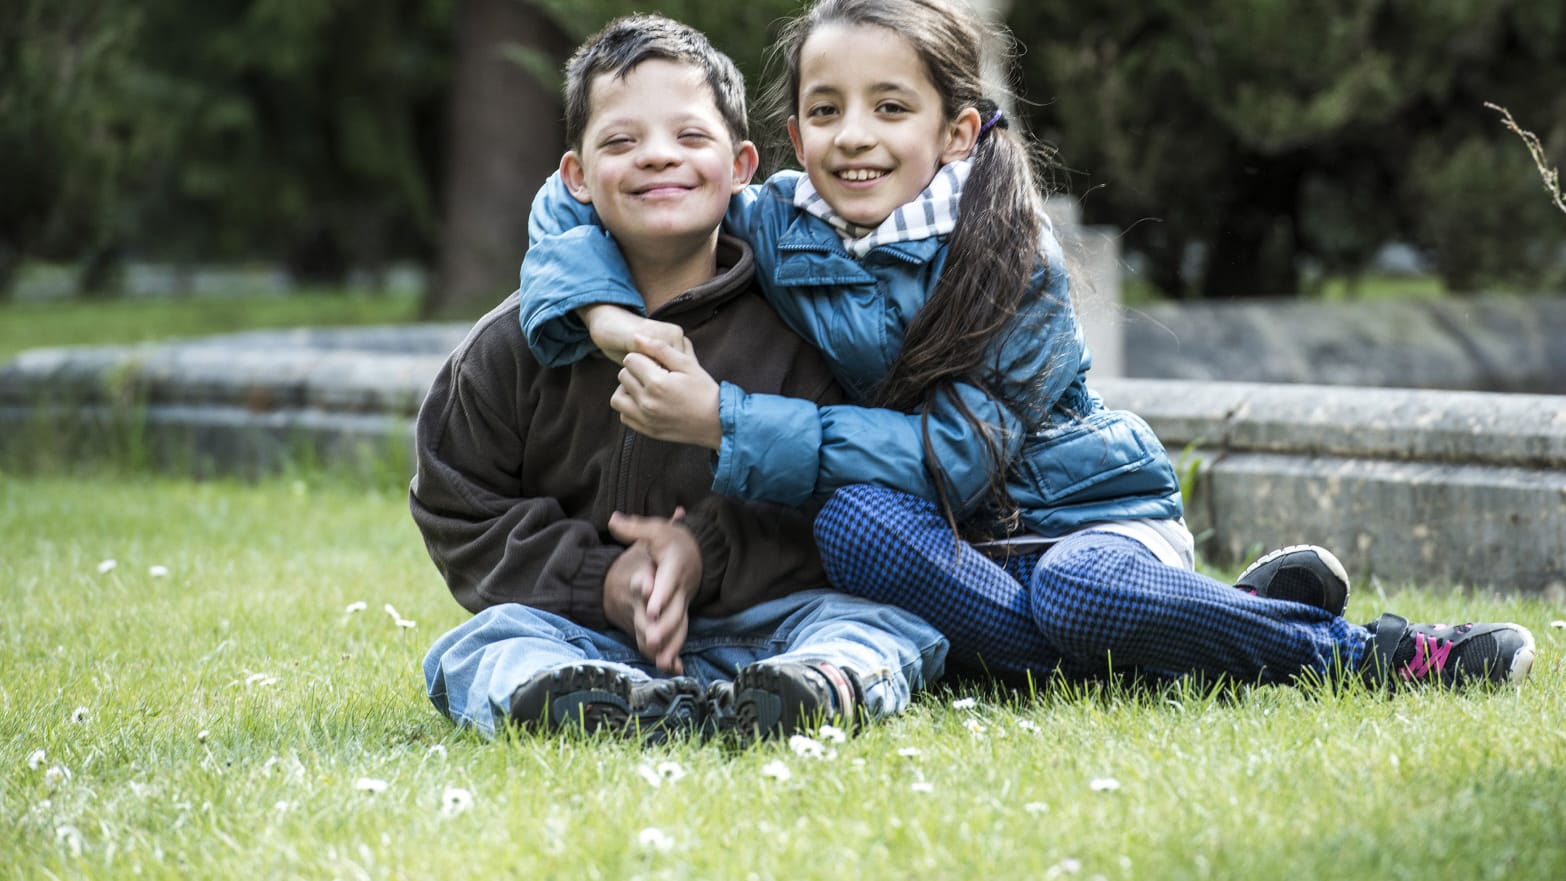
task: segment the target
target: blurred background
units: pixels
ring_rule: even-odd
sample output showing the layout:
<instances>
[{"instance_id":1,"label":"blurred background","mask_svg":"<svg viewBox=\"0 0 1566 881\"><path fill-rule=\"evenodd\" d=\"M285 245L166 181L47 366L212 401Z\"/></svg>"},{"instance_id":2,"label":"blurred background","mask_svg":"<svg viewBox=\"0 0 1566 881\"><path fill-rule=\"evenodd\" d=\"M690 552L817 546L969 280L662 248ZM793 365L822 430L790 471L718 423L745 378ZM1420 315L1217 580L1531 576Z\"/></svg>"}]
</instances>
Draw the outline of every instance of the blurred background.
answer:
<instances>
[{"instance_id":1,"label":"blurred background","mask_svg":"<svg viewBox=\"0 0 1566 881\"><path fill-rule=\"evenodd\" d=\"M613 15L659 10L701 28L739 63L751 86L755 137L765 145L783 134L755 111L778 21L800 9L797 0L641 3L595 0L12 0L0 22L0 301L106 300L196 292L217 266L246 270L249 285L293 292L365 290L399 304L393 318L473 319L511 291L525 246L527 204L562 152L559 69L572 47ZM1566 226L1525 147L1485 102L1502 105L1542 139L1552 165L1566 156L1566 5L1557 0L1101 0L1097 2L987 2L1017 40L1015 115L1054 152L1051 188L1078 203L1082 221L1118 233L1127 301L1560 291L1566 254Z\"/></svg>"}]
</instances>

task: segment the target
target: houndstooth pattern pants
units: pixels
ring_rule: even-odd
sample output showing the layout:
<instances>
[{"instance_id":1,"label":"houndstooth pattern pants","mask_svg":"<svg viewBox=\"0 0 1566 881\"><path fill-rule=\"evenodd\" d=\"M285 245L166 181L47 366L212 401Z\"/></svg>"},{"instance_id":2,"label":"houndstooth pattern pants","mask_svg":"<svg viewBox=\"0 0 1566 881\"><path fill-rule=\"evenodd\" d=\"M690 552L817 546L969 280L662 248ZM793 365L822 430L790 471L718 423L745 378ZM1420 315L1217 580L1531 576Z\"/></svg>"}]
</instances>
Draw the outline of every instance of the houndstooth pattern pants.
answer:
<instances>
[{"instance_id":1,"label":"houndstooth pattern pants","mask_svg":"<svg viewBox=\"0 0 1566 881\"><path fill-rule=\"evenodd\" d=\"M1325 675L1331 666L1358 669L1370 638L1367 630L1312 606L1257 597L1189 569L1161 562L1146 546L1126 536L1087 528L1064 537L1045 550L994 560L957 538L935 504L921 498L879 487L850 486L839 490L818 515L814 530L832 584L843 591L911 610L945 633L951 644L948 664L954 669L1012 677L1020 675L1090 677L1126 670L1170 678L1192 674L1263 683L1288 682L1302 675Z\"/></svg>"}]
</instances>

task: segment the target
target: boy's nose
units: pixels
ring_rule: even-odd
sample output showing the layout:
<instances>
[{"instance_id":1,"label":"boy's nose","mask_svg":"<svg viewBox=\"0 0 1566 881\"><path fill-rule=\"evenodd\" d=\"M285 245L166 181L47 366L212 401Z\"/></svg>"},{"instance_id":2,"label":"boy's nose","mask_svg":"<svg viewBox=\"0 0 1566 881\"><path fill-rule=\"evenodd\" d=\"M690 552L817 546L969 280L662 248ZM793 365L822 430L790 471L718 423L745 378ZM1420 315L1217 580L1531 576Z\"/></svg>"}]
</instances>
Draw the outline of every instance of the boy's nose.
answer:
<instances>
[{"instance_id":1,"label":"boy's nose","mask_svg":"<svg viewBox=\"0 0 1566 881\"><path fill-rule=\"evenodd\" d=\"M637 161L640 166L656 168L668 166L680 162L680 154L673 143L663 138L650 138L642 141L637 157Z\"/></svg>"}]
</instances>

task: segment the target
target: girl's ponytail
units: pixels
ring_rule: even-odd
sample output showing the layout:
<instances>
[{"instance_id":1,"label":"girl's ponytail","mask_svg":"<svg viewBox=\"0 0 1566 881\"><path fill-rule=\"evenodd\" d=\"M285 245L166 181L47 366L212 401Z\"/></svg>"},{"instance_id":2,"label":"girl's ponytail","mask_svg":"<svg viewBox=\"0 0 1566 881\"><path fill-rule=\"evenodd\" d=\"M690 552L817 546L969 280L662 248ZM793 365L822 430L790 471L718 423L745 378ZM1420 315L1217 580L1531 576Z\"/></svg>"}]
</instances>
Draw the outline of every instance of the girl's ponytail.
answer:
<instances>
[{"instance_id":1,"label":"girl's ponytail","mask_svg":"<svg viewBox=\"0 0 1566 881\"><path fill-rule=\"evenodd\" d=\"M962 408L953 388L956 383L974 384L1031 423L1044 415L1028 411L1029 402L1006 400L995 357L1009 334L1024 330L1014 321L1030 296L1045 296L1050 284L1033 285L1034 273L1053 271L1041 261L1042 199L1035 181L1032 154L1025 139L1011 132L1002 110L989 98L973 102L985 126L972 155L973 165L963 189L956 226L948 241L946 260L933 293L910 323L901 351L878 390L877 405L928 414L940 394ZM963 412L985 439L991 463L991 500L1003 515L1010 515L1014 506L1005 493L1005 438L998 436L999 426L984 425L964 407ZM948 519L956 521L946 486L938 486ZM926 435L926 455L934 455Z\"/></svg>"}]
</instances>

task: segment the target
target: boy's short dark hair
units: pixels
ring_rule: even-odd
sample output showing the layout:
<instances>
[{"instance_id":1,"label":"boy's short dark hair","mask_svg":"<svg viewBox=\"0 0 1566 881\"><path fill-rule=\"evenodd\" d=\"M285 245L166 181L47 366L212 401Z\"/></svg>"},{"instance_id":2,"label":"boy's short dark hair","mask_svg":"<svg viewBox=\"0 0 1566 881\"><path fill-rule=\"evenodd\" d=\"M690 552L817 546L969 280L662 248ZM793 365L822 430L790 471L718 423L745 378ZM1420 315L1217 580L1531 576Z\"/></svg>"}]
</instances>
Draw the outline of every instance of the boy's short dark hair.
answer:
<instances>
[{"instance_id":1,"label":"boy's short dark hair","mask_svg":"<svg viewBox=\"0 0 1566 881\"><path fill-rule=\"evenodd\" d=\"M724 119L735 144L748 139L744 77L729 57L712 46L701 32L682 23L659 15L633 15L611 21L579 47L567 62L565 68L565 133L570 149L580 149L591 111L591 84L597 76L607 73L622 78L643 61L661 59L690 65L701 71L712 93L715 105Z\"/></svg>"}]
</instances>

